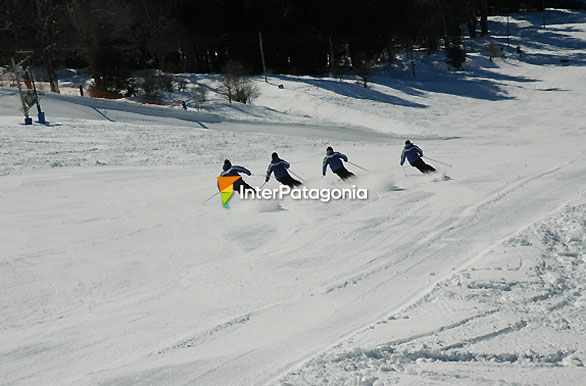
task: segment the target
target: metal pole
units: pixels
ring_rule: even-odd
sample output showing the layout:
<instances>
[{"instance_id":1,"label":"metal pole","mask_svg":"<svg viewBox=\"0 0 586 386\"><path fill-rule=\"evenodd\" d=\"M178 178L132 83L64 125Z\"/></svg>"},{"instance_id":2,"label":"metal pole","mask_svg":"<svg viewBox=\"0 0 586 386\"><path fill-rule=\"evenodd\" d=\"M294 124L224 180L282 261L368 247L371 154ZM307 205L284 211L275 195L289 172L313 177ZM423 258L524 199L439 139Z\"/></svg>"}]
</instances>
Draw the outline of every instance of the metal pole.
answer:
<instances>
[{"instance_id":1,"label":"metal pole","mask_svg":"<svg viewBox=\"0 0 586 386\"><path fill-rule=\"evenodd\" d=\"M348 163L353 165L363 170L363 171L370 172L369 170L355 163L348 161Z\"/></svg>"},{"instance_id":2,"label":"metal pole","mask_svg":"<svg viewBox=\"0 0 586 386\"><path fill-rule=\"evenodd\" d=\"M266 65L264 53L262 37L261 31L258 31L258 35L260 48L261 57L263 69L264 78L266 83L268 83Z\"/></svg>"},{"instance_id":3,"label":"metal pole","mask_svg":"<svg viewBox=\"0 0 586 386\"><path fill-rule=\"evenodd\" d=\"M438 163L449 167L453 167L452 165L438 160L432 158L427 156L425 156L425 158Z\"/></svg>"},{"instance_id":4,"label":"metal pole","mask_svg":"<svg viewBox=\"0 0 586 386\"><path fill-rule=\"evenodd\" d=\"M291 170L289 168L289 172L294 175L294 176L298 178L299 178L303 183L304 179L295 173Z\"/></svg>"},{"instance_id":5,"label":"metal pole","mask_svg":"<svg viewBox=\"0 0 586 386\"><path fill-rule=\"evenodd\" d=\"M42 124L46 124L45 115L40 105L40 98L37 91L33 73L29 65L28 70L29 74L33 88L34 93L38 112L38 122Z\"/></svg>"},{"instance_id":6,"label":"metal pole","mask_svg":"<svg viewBox=\"0 0 586 386\"><path fill-rule=\"evenodd\" d=\"M218 195L221 192L219 191L217 192L201 203L202 205L206 203L214 197Z\"/></svg>"},{"instance_id":7,"label":"metal pole","mask_svg":"<svg viewBox=\"0 0 586 386\"><path fill-rule=\"evenodd\" d=\"M34 76L30 67L29 65L27 68L27 69L29 76L31 80L31 85L32 83L33 90L35 97L38 114L40 115L42 111L40 105L38 101L39 100L37 91L34 79Z\"/></svg>"},{"instance_id":8,"label":"metal pole","mask_svg":"<svg viewBox=\"0 0 586 386\"><path fill-rule=\"evenodd\" d=\"M17 83L17 88L18 88L21 101L22 105L23 112L25 116L25 125L29 125L33 123L29 116L28 112L28 108L24 99L21 82L20 81L20 76L19 78L17 67L13 57L12 59L12 64L14 73L16 77Z\"/></svg>"},{"instance_id":9,"label":"metal pole","mask_svg":"<svg viewBox=\"0 0 586 386\"><path fill-rule=\"evenodd\" d=\"M329 39L330 61L330 75L331 77L335 77L336 76L334 52L332 39L330 34Z\"/></svg>"}]
</instances>

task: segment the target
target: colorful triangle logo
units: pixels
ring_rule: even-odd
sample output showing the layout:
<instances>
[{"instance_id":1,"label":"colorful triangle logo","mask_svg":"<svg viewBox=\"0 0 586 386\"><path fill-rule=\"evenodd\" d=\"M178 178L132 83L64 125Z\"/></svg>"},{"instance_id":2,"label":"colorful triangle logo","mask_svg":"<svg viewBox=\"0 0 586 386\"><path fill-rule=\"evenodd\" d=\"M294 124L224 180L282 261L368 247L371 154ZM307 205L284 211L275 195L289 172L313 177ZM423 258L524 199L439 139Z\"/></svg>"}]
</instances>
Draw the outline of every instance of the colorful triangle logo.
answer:
<instances>
[{"instance_id":1,"label":"colorful triangle logo","mask_svg":"<svg viewBox=\"0 0 586 386\"><path fill-rule=\"evenodd\" d=\"M221 176L217 177L218 185L219 190L221 193L222 206L225 208L229 208L228 202L232 196L234 191L233 186L234 183L242 177L239 176Z\"/></svg>"}]
</instances>

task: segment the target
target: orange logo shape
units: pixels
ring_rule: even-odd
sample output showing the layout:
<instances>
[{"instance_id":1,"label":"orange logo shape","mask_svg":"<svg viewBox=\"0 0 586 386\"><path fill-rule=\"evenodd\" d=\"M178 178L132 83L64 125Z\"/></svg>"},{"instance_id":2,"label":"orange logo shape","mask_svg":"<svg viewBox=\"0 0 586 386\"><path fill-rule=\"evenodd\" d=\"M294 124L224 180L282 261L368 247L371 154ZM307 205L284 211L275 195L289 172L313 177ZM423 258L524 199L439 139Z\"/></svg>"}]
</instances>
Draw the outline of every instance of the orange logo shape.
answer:
<instances>
[{"instance_id":1,"label":"orange logo shape","mask_svg":"<svg viewBox=\"0 0 586 386\"><path fill-rule=\"evenodd\" d=\"M219 190L221 193L222 206L225 208L229 208L228 202L232 196L234 191L233 184L241 178L240 176L221 176L217 177L218 185Z\"/></svg>"}]
</instances>

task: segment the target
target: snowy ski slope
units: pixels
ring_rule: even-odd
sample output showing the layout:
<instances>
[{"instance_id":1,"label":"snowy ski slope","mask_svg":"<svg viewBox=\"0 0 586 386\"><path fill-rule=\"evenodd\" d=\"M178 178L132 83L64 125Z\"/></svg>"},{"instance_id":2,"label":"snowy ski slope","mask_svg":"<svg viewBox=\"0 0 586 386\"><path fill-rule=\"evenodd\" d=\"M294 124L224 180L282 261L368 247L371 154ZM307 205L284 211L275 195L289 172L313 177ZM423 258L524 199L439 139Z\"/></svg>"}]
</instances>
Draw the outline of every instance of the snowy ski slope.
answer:
<instances>
[{"instance_id":1,"label":"snowy ski slope","mask_svg":"<svg viewBox=\"0 0 586 386\"><path fill-rule=\"evenodd\" d=\"M0 89L0 384L118 385L141 384L253 385L258 384L316 385L441 384L581 384L586 373L586 259L586 14L550 11L548 30L539 30L530 15L513 18L514 43L522 45L526 57L491 61L471 53L466 74L422 75L422 79L381 77L366 91L349 81L287 77L277 79L283 90L257 80L263 95L254 106L232 111L230 105L208 113L51 95L42 98L50 125L22 126L14 90ZM370 188L369 201L323 203L298 201L255 203L233 200L231 210L221 208L219 199L200 204L215 192L215 181L225 157L254 171L248 182L260 186L272 151L278 151L312 187L344 186L331 175L321 178L321 159L328 144L348 155L350 160L373 171L368 174L350 166L359 176L356 184ZM431 157L454 166L428 161L442 171L436 176L420 176L414 168L398 166L404 139L411 138Z\"/></svg>"}]
</instances>

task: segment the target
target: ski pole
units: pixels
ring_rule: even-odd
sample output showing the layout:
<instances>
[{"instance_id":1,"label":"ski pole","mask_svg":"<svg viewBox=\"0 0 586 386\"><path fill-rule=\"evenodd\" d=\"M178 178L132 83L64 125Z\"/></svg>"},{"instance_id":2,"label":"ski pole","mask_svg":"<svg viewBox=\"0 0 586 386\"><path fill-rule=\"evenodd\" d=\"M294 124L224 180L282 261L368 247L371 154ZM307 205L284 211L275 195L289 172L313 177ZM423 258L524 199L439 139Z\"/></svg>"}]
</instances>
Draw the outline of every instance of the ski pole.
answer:
<instances>
[{"instance_id":1,"label":"ski pole","mask_svg":"<svg viewBox=\"0 0 586 386\"><path fill-rule=\"evenodd\" d=\"M348 161L348 163L359 168L360 169L364 170L362 171L370 172L369 170L355 163Z\"/></svg>"},{"instance_id":2,"label":"ski pole","mask_svg":"<svg viewBox=\"0 0 586 386\"><path fill-rule=\"evenodd\" d=\"M298 178L302 181L304 181L304 179L291 170L289 168L289 172L294 175L294 176Z\"/></svg>"},{"instance_id":3,"label":"ski pole","mask_svg":"<svg viewBox=\"0 0 586 386\"><path fill-rule=\"evenodd\" d=\"M262 190L263 188L267 183L268 182L264 182L258 189L258 190Z\"/></svg>"},{"instance_id":4,"label":"ski pole","mask_svg":"<svg viewBox=\"0 0 586 386\"><path fill-rule=\"evenodd\" d=\"M201 203L202 205L206 203L214 197L220 193L220 191L219 191L215 193L207 199Z\"/></svg>"},{"instance_id":5,"label":"ski pole","mask_svg":"<svg viewBox=\"0 0 586 386\"><path fill-rule=\"evenodd\" d=\"M438 163L449 167L453 167L453 166L449 164L432 158L427 156L424 157L430 160Z\"/></svg>"},{"instance_id":6,"label":"ski pole","mask_svg":"<svg viewBox=\"0 0 586 386\"><path fill-rule=\"evenodd\" d=\"M402 166L402 170L403 170L405 176L407 176L407 174L405 170L404 165L400 165Z\"/></svg>"}]
</instances>

